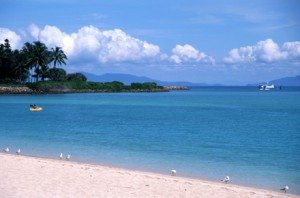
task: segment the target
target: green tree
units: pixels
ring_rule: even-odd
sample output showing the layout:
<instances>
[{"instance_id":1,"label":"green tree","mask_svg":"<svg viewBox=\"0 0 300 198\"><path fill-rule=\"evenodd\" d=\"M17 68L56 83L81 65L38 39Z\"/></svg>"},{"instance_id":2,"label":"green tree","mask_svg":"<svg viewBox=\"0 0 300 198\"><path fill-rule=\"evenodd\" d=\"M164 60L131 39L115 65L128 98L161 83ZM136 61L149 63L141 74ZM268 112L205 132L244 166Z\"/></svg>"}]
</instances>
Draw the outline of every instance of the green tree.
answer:
<instances>
[{"instance_id":1,"label":"green tree","mask_svg":"<svg viewBox=\"0 0 300 198\"><path fill-rule=\"evenodd\" d=\"M143 89L150 90L156 89L157 88L157 84L154 82L146 82L142 84Z\"/></svg>"},{"instance_id":2,"label":"green tree","mask_svg":"<svg viewBox=\"0 0 300 198\"><path fill-rule=\"evenodd\" d=\"M111 81L113 82L108 82L104 83L104 85L107 90L116 91L120 91L124 89L124 84L122 82L116 81Z\"/></svg>"},{"instance_id":3,"label":"green tree","mask_svg":"<svg viewBox=\"0 0 300 198\"><path fill-rule=\"evenodd\" d=\"M136 83L131 83L130 87L131 85L131 89L142 89L143 87L144 86L140 83L134 82Z\"/></svg>"},{"instance_id":4,"label":"green tree","mask_svg":"<svg viewBox=\"0 0 300 198\"><path fill-rule=\"evenodd\" d=\"M26 64L31 66L29 67L32 68L33 68L35 73L34 77L36 78L36 82L38 82L40 76L42 81L47 77L48 65L50 63L51 59L50 53L48 50L47 46L43 43L39 41L34 41L33 44L26 42L23 48L23 51L27 59Z\"/></svg>"},{"instance_id":5,"label":"green tree","mask_svg":"<svg viewBox=\"0 0 300 198\"><path fill-rule=\"evenodd\" d=\"M67 77L67 74L65 70L61 68L53 68L49 69L47 77L51 80L54 81L65 81Z\"/></svg>"},{"instance_id":6,"label":"green tree","mask_svg":"<svg viewBox=\"0 0 300 198\"><path fill-rule=\"evenodd\" d=\"M28 80L29 72L29 68L26 64L26 58L23 53L22 51L16 50L13 52L13 56L12 73L12 78L11 76L12 81L20 83L26 82L27 78Z\"/></svg>"},{"instance_id":7,"label":"green tree","mask_svg":"<svg viewBox=\"0 0 300 198\"><path fill-rule=\"evenodd\" d=\"M83 74L79 73L71 73L73 74L68 74L67 76L67 80L70 81L87 81L87 79Z\"/></svg>"},{"instance_id":8,"label":"green tree","mask_svg":"<svg viewBox=\"0 0 300 198\"><path fill-rule=\"evenodd\" d=\"M57 64L60 65L64 64L64 65L66 64L65 60L67 60L67 57L64 52L60 47L54 47L56 48L52 48L51 57L51 62L53 62L54 66L55 69Z\"/></svg>"},{"instance_id":9,"label":"green tree","mask_svg":"<svg viewBox=\"0 0 300 198\"><path fill-rule=\"evenodd\" d=\"M3 44L0 45L0 77L1 81L10 81L11 72L12 62L13 62L12 60L13 52L12 52L10 44L8 39L5 39Z\"/></svg>"},{"instance_id":10,"label":"green tree","mask_svg":"<svg viewBox=\"0 0 300 198\"><path fill-rule=\"evenodd\" d=\"M7 82L19 82L17 83L25 82L28 77L28 69L25 64L24 57L24 55L18 50L16 50L12 51L10 44L8 39L5 39L4 44L0 44L0 81Z\"/></svg>"},{"instance_id":11,"label":"green tree","mask_svg":"<svg viewBox=\"0 0 300 198\"><path fill-rule=\"evenodd\" d=\"M66 56L62 49L58 47L52 48L52 51L50 52L45 44L39 41L37 41L32 43L26 42L21 50L12 50L8 39L5 39L3 44L0 44L0 81L7 82L26 82L29 76L35 77L37 82L40 78L43 81L48 77L49 73L49 63L53 62L54 68L58 65L66 64L65 60L67 60ZM52 70L51 73L54 79L58 79L60 80L66 77L66 74L64 70ZM30 74L31 70L34 74Z\"/></svg>"}]
</instances>

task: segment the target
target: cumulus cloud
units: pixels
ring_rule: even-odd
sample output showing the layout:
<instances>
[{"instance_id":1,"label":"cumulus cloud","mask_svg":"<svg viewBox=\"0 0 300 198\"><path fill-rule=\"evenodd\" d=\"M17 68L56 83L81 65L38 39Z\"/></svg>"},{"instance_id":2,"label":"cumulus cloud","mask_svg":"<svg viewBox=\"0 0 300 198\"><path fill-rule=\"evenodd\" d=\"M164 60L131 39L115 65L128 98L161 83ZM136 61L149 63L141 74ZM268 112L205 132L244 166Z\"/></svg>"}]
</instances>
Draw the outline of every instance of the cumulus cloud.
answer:
<instances>
[{"instance_id":1,"label":"cumulus cloud","mask_svg":"<svg viewBox=\"0 0 300 198\"><path fill-rule=\"evenodd\" d=\"M288 42L284 43L282 47L279 47L277 43L276 43L271 39L267 39L263 41L260 41L254 45L237 48L230 50L228 56L224 58L224 62L227 63L231 64L242 63L251 63L256 62L269 63L287 60L296 58L300 58L300 42L297 41L293 42Z\"/></svg>"},{"instance_id":2,"label":"cumulus cloud","mask_svg":"<svg viewBox=\"0 0 300 198\"><path fill-rule=\"evenodd\" d=\"M160 48L156 45L150 43L146 41L142 41L131 36L127 34L123 31L119 29L115 29L111 30L103 31L93 26L86 26L81 28L76 32L69 34L62 31L58 28L54 26L47 25L41 29L34 25L29 26L29 31L32 37L40 40L50 47L57 46L62 47L68 56L72 57L77 56L81 54L87 54L93 58L103 63L109 62L138 61L148 59L152 59L159 58L160 52Z\"/></svg>"},{"instance_id":3,"label":"cumulus cloud","mask_svg":"<svg viewBox=\"0 0 300 198\"><path fill-rule=\"evenodd\" d=\"M177 45L172 49L171 56L160 52L160 47L149 42L140 40L129 35L120 29L105 30L101 30L93 26L85 26L71 33L67 33L54 26L47 25L41 28L33 24L27 28L27 34L19 30L19 34L7 28L0 28L0 43L4 43L4 39L9 39L12 48L17 49L21 47L23 42L33 40L39 40L43 42L50 48L57 46L62 47L70 60L74 62L94 63L96 61L101 63L144 62L154 62L158 64L163 64L167 63L172 65L197 64L215 64L214 58L197 49L191 45L187 44L183 45ZM266 63L273 63L283 61L288 61L296 63L300 62L300 41L285 42L281 47L271 39L257 42L256 44L233 49L229 51L228 56L222 60L228 64Z\"/></svg>"},{"instance_id":4,"label":"cumulus cloud","mask_svg":"<svg viewBox=\"0 0 300 198\"><path fill-rule=\"evenodd\" d=\"M16 33L15 32L10 30L11 29L4 28L0 28L0 43L3 44L5 39L8 39L10 42L10 46L11 44L12 49L16 49L20 47L21 45L21 36Z\"/></svg>"},{"instance_id":5,"label":"cumulus cloud","mask_svg":"<svg viewBox=\"0 0 300 198\"><path fill-rule=\"evenodd\" d=\"M40 28L34 24L31 24L27 29L29 33L30 31L31 36L32 36L37 40L38 40L40 31Z\"/></svg>"},{"instance_id":6,"label":"cumulus cloud","mask_svg":"<svg viewBox=\"0 0 300 198\"><path fill-rule=\"evenodd\" d=\"M291 58L300 58L300 41L296 41L294 42L285 42L283 45L282 50L286 52L289 56Z\"/></svg>"},{"instance_id":7,"label":"cumulus cloud","mask_svg":"<svg viewBox=\"0 0 300 198\"><path fill-rule=\"evenodd\" d=\"M172 54L170 57L170 61L176 63L176 64L185 63L203 63L212 64L216 61L213 58L200 51L196 49L192 46L188 44L184 44L186 45L176 45L172 50Z\"/></svg>"}]
</instances>

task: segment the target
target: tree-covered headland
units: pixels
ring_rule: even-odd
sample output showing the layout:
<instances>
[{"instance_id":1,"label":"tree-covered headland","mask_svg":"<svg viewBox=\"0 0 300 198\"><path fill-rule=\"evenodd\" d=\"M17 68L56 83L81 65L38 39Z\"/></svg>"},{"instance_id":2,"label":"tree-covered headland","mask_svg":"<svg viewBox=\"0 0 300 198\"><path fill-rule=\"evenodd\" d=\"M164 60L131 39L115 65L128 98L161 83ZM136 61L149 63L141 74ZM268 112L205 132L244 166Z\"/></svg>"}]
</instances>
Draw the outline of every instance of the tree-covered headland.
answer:
<instances>
[{"instance_id":1,"label":"tree-covered headland","mask_svg":"<svg viewBox=\"0 0 300 198\"><path fill-rule=\"evenodd\" d=\"M0 45L0 85L10 85L14 86L18 85L23 86L25 85L34 91L42 93L57 92L98 92L145 91L164 91L164 88L153 82L139 83L131 83L131 85L126 85L121 82L116 81L110 82L88 82L86 77L80 73L68 73L61 67L66 65L67 57L63 50L59 47L49 49L45 44L39 41L31 42L33 43L26 42L21 49L12 50L8 39L5 39L4 43Z\"/></svg>"}]
</instances>

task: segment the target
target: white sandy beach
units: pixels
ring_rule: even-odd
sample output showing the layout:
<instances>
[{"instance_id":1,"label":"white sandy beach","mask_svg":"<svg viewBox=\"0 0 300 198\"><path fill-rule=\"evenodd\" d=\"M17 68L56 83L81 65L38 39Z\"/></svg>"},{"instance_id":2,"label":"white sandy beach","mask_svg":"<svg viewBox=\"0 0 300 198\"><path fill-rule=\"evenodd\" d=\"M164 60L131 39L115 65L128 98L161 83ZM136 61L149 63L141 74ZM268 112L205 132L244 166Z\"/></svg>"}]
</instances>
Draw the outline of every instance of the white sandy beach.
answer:
<instances>
[{"instance_id":1,"label":"white sandy beach","mask_svg":"<svg viewBox=\"0 0 300 198\"><path fill-rule=\"evenodd\" d=\"M240 197L238 198L249 197L300 197L298 196L274 191L245 187L229 184L172 176L146 172L136 171L104 166L79 163L70 161L22 156L0 153L0 198L15 197L111 197L190 197L229 198Z\"/></svg>"}]
</instances>

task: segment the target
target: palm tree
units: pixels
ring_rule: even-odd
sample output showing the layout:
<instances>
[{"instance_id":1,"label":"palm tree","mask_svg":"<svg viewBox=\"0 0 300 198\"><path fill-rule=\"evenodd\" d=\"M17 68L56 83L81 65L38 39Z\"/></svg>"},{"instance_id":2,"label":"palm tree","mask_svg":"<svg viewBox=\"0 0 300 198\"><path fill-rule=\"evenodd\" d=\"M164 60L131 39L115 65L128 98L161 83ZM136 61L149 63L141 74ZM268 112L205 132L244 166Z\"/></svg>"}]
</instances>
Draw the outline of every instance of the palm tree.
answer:
<instances>
[{"instance_id":1,"label":"palm tree","mask_svg":"<svg viewBox=\"0 0 300 198\"><path fill-rule=\"evenodd\" d=\"M27 56L27 63L30 67L34 69L35 73L34 77L36 78L36 82L38 81L39 77L41 77L43 81L47 75L48 65L49 64L51 59L50 54L46 45L43 43L39 41L35 41L37 42L33 42L33 44L29 43L25 43L24 48L23 46L23 51Z\"/></svg>"},{"instance_id":2,"label":"palm tree","mask_svg":"<svg viewBox=\"0 0 300 198\"><path fill-rule=\"evenodd\" d=\"M65 60L67 60L67 57L64 52L60 47L54 47L56 48L52 48L51 59L51 63L53 60L54 68L56 68L56 65L59 64L59 65L64 64L64 65L66 64Z\"/></svg>"}]
</instances>

